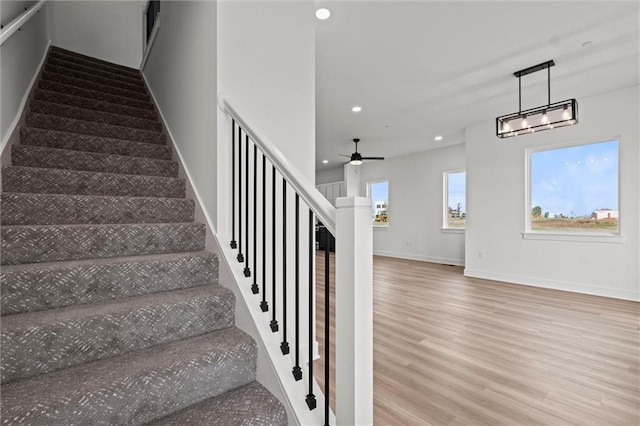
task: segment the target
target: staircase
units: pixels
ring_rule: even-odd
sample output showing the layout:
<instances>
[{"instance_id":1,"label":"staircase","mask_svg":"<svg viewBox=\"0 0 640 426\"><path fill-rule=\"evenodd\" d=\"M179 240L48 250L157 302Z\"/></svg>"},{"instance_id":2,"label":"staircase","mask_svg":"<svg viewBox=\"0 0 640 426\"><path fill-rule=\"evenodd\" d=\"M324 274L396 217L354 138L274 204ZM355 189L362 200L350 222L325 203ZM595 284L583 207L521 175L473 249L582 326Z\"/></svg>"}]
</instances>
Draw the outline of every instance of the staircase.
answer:
<instances>
[{"instance_id":1,"label":"staircase","mask_svg":"<svg viewBox=\"0 0 640 426\"><path fill-rule=\"evenodd\" d=\"M234 326L234 293L218 284L218 259L205 250L205 225L194 222L194 200L185 199L185 181L178 177L178 164L172 160L172 152L139 71L52 47L30 102L25 125L20 131L20 144L11 147L11 166L2 168L1 377L1 411L3 424L157 424L276 425L288 423L282 404L255 380L257 349L252 338Z\"/></svg>"}]
</instances>

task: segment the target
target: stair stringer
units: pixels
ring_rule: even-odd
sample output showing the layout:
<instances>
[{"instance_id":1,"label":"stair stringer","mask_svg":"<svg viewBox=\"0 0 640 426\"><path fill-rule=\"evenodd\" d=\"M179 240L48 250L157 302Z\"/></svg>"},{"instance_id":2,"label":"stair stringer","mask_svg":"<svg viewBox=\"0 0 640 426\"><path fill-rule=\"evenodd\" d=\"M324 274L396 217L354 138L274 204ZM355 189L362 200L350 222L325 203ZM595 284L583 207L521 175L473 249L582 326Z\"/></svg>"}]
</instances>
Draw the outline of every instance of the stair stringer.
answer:
<instances>
[{"instance_id":1,"label":"stair stringer","mask_svg":"<svg viewBox=\"0 0 640 426\"><path fill-rule=\"evenodd\" d=\"M248 334L254 339L258 347L256 380L281 401L286 411L290 424L302 425L321 424L323 421L320 408L310 411L304 401L309 388L304 380L297 382L293 379L291 372L292 363L280 353L280 341L270 329L267 321L258 321L264 314L255 302L255 296L250 289L250 278L244 277L242 266L235 259L235 253L220 243L210 214L203 206L200 195L194 186L189 169L174 138L161 109L159 102L149 84L145 74L141 72L142 77L152 98L155 109L162 124L163 131L167 136L167 144L173 148L173 160L179 163L179 177L186 181L186 198L195 200L195 222L205 224L206 232L205 250L216 254L219 259L219 284L233 291L236 299L235 314L236 327ZM317 407L324 407L324 398L322 393L316 391ZM314 389L320 389L314 379Z\"/></svg>"}]
</instances>

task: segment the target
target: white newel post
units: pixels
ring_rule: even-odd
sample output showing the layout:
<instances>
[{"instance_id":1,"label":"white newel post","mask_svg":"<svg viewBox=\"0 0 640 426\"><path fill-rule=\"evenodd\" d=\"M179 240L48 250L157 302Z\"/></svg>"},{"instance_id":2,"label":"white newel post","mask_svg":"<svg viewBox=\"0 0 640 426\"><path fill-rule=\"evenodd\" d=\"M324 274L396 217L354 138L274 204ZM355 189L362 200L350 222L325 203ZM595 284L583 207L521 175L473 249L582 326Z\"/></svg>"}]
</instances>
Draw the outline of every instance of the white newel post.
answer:
<instances>
[{"instance_id":1,"label":"white newel post","mask_svg":"<svg viewBox=\"0 0 640 426\"><path fill-rule=\"evenodd\" d=\"M335 297L336 315L336 421L338 425L373 425L373 344L372 239L371 200L364 197L344 197L336 199L336 293Z\"/></svg>"}]
</instances>

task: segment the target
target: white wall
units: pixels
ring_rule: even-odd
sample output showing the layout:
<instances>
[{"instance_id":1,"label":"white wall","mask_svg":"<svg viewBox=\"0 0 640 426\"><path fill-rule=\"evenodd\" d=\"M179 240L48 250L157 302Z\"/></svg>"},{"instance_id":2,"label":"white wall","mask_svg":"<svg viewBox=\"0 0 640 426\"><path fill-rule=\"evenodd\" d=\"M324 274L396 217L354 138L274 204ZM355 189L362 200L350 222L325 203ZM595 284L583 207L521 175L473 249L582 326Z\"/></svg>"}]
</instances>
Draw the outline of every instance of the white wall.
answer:
<instances>
[{"instance_id":1,"label":"white wall","mask_svg":"<svg viewBox=\"0 0 640 426\"><path fill-rule=\"evenodd\" d=\"M216 95L217 91L216 28L216 2L167 1L162 3L161 25L143 70L146 79L179 152L193 186L200 199L203 209L210 218L214 227L216 222L217 182L217 151L216 147L217 125L216 121L217 113Z\"/></svg>"},{"instance_id":2,"label":"white wall","mask_svg":"<svg viewBox=\"0 0 640 426\"><path fill-rule=\"evenodd\" d=\"M385 179L389 181L389 228L373 228L374 254L459 265L464 264L464 234L442 232L443 216L443 171L465 168L465 151L464 144L460 144L405 156L379 161L366 162L361 166L362 194L366 195L366 182Z\"/></svg>"},{"instance_id":3,"label":"white wall","mask_svg":"<svg viewBox=\"0 0 640 426\"><path fill-rule=\"evenodd\" d=\"M143 9L146 2L138 0L134 1L108 1L87 0L83 1L50 1L51 37L53 45L104 60L139 69L143 51Z\"/></svg>"},{"instance_id":4,"label":"white wall","mask_svg":"<svg viewBox=\"0 0 640 426\"><path fill-rule=\"evenodd\" d=\"M0 153L7 146L10 136L17 124L28 96L29 85L33 82L46 52L49 41L49 32L47 16L48 8L52 5L48 2L20 30L15 32L12 37L5 42L0 49L0 96L1 100L0 113L0 132L1 138ZM25 10L23 6L34 2L9 2L8 4L2 3L2 23L6 24Z\"/></svg>"},{"instance_id":5,"label":"white wall","mask_svg":"<svg viewBox=\"0 0 640 426\"><path fill-rule=\"evenodd\" d=\"M466 131L467 189L466 275L634 300L640 300L639 287L639 216L640 159L638 119L640 115L638 86L577 100L579 104L579 123L574 126L502 140L495 137L495 124L493 120L468 127ZM624 237L624 243L603 243L522 239L525 223L525 149L535 147L550 146L583 141L592 142L608 140L619 135L620 157L620 195L621 231Z\"/></svg>"},{"instance_id":6,"label":"white wall","mask_svg":"<svg viewBox=\"0 0 640 426\"><path fill-rule=\"evenodd\" d=\"M344 173L344 165L341 165L338 167L327 170L317 171L315 177L315 184L318 185L323 184L343 181L345 180Z\"/></svg>"},{"instance_id":7,"label":"white wall","mask_svg":"<svg viewBox=\"0 0 640 426\"><path fill-rule=\"evenodd\" d=\"M223 95L227 96L234 106L246 113L245 121L272 140L285 155L306 177L313 185L315 177L315 42L314 1L223 1L219 2L218 27L218 49L219 53L218 88ZM222 137L230 138L225 132Z\"/></svg>"}]
</instances>

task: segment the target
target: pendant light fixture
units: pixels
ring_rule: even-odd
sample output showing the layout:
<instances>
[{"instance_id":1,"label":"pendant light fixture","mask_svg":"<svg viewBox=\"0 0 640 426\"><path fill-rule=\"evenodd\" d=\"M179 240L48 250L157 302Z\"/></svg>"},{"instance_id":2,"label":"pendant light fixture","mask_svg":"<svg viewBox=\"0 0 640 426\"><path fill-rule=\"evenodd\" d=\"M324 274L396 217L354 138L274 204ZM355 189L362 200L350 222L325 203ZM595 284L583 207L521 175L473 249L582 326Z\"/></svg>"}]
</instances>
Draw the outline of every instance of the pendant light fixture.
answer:
<instances>
[{"instance_id":1,"label":"pendant light fixture","mask_svg":"<svg viewBox=\"0 0 640 426\"><path fill-rule=\"evenodd\" d=\"M496 118L496 135L501 138L506 138L534 132L572 125L578 123L578 105L576 99L569 99L561 102L551 103L550 82L550 68L555 65L555 61L551 60L513 73L518 78L519 92L519 108L518 112L505 115ZM522 111L521 77L545 69L547 70L548 82L548 104Z\"/></svg>"}]
</instances>

